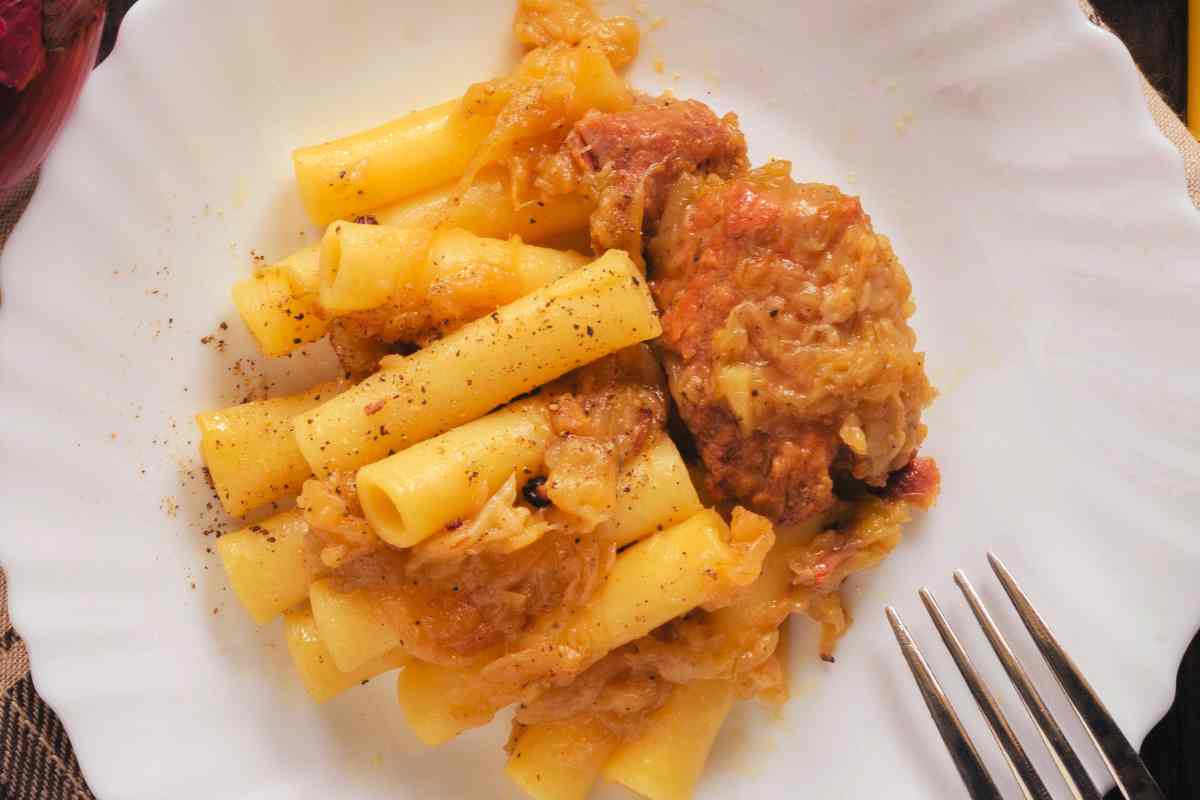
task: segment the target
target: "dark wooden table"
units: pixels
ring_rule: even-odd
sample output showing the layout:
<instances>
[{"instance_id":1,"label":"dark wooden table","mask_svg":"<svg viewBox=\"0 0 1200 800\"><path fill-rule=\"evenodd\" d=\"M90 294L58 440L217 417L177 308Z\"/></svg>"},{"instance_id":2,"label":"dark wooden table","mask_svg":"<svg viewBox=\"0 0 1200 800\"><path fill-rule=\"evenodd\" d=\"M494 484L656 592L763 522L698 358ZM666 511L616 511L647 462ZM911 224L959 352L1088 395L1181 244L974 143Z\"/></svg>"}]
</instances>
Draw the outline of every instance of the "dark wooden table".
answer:
<instances>
[{"instance_id":1,"label":"dark wooden table","mask_svg":"<svg viewBox=\"0 0 1200 800\"><path fill-rule=\"evenodd\" d=\"M1186 105L1187 0L1092 0L1092 4L1104 20L1125 42L1144 73L1175 111L1182 116ZM1147 737L1142 748L1143 757L1171 800L1200 800L1200 637L1198 633L1185 655L1178 674L1175 703L1169 712ZM120 19L136 0L110 0L110 13L102 52L107 53L113 42ZM1120 800L1120 795L1114 791L1106 800ZM1189 609L1180 609L1180 613L1191 613Z\"/></svg>"}]
</instances>

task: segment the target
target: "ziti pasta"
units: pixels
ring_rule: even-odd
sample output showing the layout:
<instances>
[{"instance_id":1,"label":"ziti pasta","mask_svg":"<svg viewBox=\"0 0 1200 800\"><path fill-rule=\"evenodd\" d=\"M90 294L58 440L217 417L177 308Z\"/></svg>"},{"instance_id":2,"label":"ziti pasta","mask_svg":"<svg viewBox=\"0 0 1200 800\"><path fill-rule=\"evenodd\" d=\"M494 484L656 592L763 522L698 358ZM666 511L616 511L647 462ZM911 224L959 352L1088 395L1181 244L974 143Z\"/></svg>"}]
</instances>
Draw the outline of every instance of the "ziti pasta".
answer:
<instances>
[{"instance_id":1,"label":"ziti pasta","mask_svg":"<svg viewBox=\"0 0 1200 800\"><path fill-rule=\"evenodd\" d=\"M509 74L469 86L459 98L293 154L297 189L321 242L255 270L233 287L234 303L265 357L292 357L330 346L342 372L304 392L198 414L201 449L222 507L236 517L272 505L219 540L217 549L234 593L258 625L283 617L284 638L303 687L316 702L329 702L358 683L395 671L396 707L419 742L437 747L513 709L505 774L534 800L584 800L599 781L612 782L651 800L684 800L694 794L725 718L741 699L781 704L789 693L781 646L792 616L820 627L819 657L829 661L852 616L840 590L847 577L877 565L897 546L913 511L930 507L940 486L935 462L915 455L926 433L921 414L933 396L908 318L914 309L907 275L887 239L875 232L859 200L829 185L796 182L784 160L751 168L738 119L694 100L639 94L619 74L637 53L639 33L631 19L598 17L586 0L518 0L513 30L526 53Z\"/></svg>"}]
</instances>

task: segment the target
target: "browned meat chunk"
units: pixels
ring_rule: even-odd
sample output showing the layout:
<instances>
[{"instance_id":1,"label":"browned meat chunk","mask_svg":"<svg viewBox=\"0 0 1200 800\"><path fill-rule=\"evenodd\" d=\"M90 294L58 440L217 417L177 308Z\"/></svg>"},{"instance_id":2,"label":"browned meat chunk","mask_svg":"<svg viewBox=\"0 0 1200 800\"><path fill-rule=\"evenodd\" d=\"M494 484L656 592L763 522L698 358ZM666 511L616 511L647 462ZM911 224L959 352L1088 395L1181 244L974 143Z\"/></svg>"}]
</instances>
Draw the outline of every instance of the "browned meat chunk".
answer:
<instances>
[{"instance_id":1,"label":"browned meat chunk","mask_svg":"<svg viewBox=\"0 0 1200 800\"><path fill-rule=\"evenodd\" d=\"M833 476L847 476L874 486L885 486L891 473L909 463L926 432L920 414L934 397L907 318L913 313L909 280L886 238L875 233L859 202L829 185L794 183L787 162L775 162L736 178L683 176L670 191L656 237L650 243L652 289L663 313L664 334L660 342L673 394L717 491L781 522L796 522L828 508L833 498Z\"/></svg>"},{"instance_id":2,"label":"browned meat chunk","mask_svg":"<svg viewBox=\"0 0 1200 800\"><path fill-rule=\"evenodd\" d=\"M611 113L590 112L577 123L566 141L566 149L583 175L586 186L595 196L598 204L591 221L592 242L597 253L613 247L625 250L640 262L643 225L652 226L663 210L668 190L681 175L700 172L728 177L746 169L746 144L733 113L719 119L704 103L665 98L640 104L628 111Z\"/></svg>"},{"instance_id":3,"label":"browned meat chunk","mask_svg":"<svg viewBox=\"0 0 1200 800\"><path fill-rule=\"evenodd\" d=\"M902 501L920 509L927 510L932 507L939 494L941 479L939 469L935 459L927 457L915 457L907 465L891 475L888 481L885 493L885 497Z\"/></svg>"}]
</instances>

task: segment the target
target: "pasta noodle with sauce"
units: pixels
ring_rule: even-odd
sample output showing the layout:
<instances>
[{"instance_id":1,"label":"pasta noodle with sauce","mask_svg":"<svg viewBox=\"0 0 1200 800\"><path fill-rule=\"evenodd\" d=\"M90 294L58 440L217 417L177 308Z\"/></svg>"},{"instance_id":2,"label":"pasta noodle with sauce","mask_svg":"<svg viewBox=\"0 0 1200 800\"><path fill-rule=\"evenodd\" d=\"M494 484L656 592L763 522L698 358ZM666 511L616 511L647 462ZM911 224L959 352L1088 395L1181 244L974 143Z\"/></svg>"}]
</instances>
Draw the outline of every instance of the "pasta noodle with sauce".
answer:
<instances>
[{"instance_id":1,"label":"pasta noodle with sauce","mask_svg":"<svg viewBox=\"0 0 1200 800\"><path fill-rule=\"evenodd\" d=\"M476 87L462 98L419 111L372 130L332 142L299 150L293 155L297 184L311 219L319 225L365 213L456 178L474 166L476 170L506 155L505 139L511 137L534 138L565 127L591 109L615 110L628 107L633 100L624 82L616 74L605 51L587 42L571 47L534 50L509 78ZM506 119L512 103L523 109L537 105L539 113L530 114L510 129Z\"/></svg>"},{"instance_id":2,"label":"pasta noodle with sauce","mask_svg":"<svg viewBox=\"0 0 1200 800\"><path fill-rule=\"evenodd\" d=\"M486 723L499 708L488 699L497 696L509 699L507 692L582 671L617 648L639 638L673 618L727 595L755 579L771 538L756 537L748 541L733 542L730 529L714 511L701 511L683 522L649 537L620 555L597 594L583 608L546 617L507 654L480 668L447 673L429 666L402 674L398 687L402 704L409 713L410 725L439 742L469 727ZM428 688L449 678L454 690L432 694ZM414 720L414 708L422 715Z\"/></svg>"},{"instance_id":3,"label":"pasta noodle with sauce","mask_svg":"<svg viewBox=\"0 0 1200 800\"><path fill-rule=\"evenodd\" d=\"M458 99L292 154L297 188L310 219L325 230L320 243L256 269L233 287L233 302L262 353L276 358L325 339L340 362L342 378L297 394L197 414L201 451L224 511L240 517L270 502L273 514L218 539L217 550L238 600L260 626L282 615L284 638L304 690L320 704L369 679L395 671L396 700L415 738L439 746L513 708L505 773L534 800L584 800L601 779L653 800L686 800L694 794L722 724L738 700L785 703L789 685L781 646L793 616L820 626L819 657L829 661L852 616L841 589L849 577L877 565L897 546L914 509L930 508L940 487L936 462L916 455L926 433L920 414L934 397L911 327L911 284L888 240L875 232L859 200L828 185L796 182L782 160L752 169L738 119L695 100L638 94L618 74L636 55L640 34L631 19L599 17L586 0L518 0L513 31L526 53L507 75L472 85Z\"/></svg>"},{"instance_id":4,"label":"pasta noodle with sauce","mask_svg":"<svg viewBox=\"0 0 1200 800\"><path fill-rule=\"evenodd\" d=\"M545 285L588 262L581 254L526 244L515 235L506 240L480 237L460 228L390 227L376 224L336 222L329 226L319 247L302 250L278 264L256 270L255 274L234 286L234 303L266 355L281 356L328 335L334 318L356 315L356 312L376 311L364 319L360 312L355 321L362 327L386 332L389 338L407 337L418 341L446 334L455 327Z\"/></svg>"},{"instance_id":5,"label":"pasta noodle with sauce","mask_svg":"<svg viewBox=\"0 0 1200 800\"><path fill-rule=\"evenodd\" d=\"M424 298L427 276L424 268L432 233L425 229L336 222L330 224L321 242L319 261L318 296L321 307L331 317L379 307L389 302L411 306L417 305Z\"/></svg>"},{"instance_id":6,"label":"pasta noodle with sauce","mask_svg":"<svg viewBox=\"0 0 1200 800\"><path fill-rule=\"evenodd\" d=\"M618 492L632 500L629 504L615 504L607 524L607 535L613 536L613 545L623 546L690 519L703 510L677 451L668 439L663 439L640 454L628 464L618 481ZM382 621L387 615L381 608L384 600L364 589L357 590L352 596L339 593L332 581L326 580L312 585L312 606L320 627L325 631L327 646L334 652L338 664L347 670L392 647L397 635ZM504 424L513 418L520 424L533 419L534 424L546 424L536 419L537 409L519 409L494 421ZM664 487L663 498L657 498L649 509L636 504L636 495L648 493L658 486ZM434 479L445 474L435 460L428 475ZM348 633L340 632L340 627L353 629ZM474 423L457 430L476 427Z\"/></svg>"},{"instance_id":7,"label":"pasta noodle with sauce","mask_svg":"<svg viewBox=\"0 0 1200 800\"><path fill-rule=\"evenodd\" d=\"M457 228L485 237L517 236L526 243L536 243L565 234L584 230L595 205L579 192L514 202L509 178L490 169L482 171L473 184L462 191L456 182L429 190L356 219L372 219L383 225L431 230ZM236 283L233 289L234 305L265 355L279 357L327 335L329 321L317 301L318 246L301 249L276 264L257 269L253 275Z\"/></svg>"},{"instance_id":8,"label":"pasta noodle with sauce","mask_svg":"<svg viewBox=\"0 0 1200 800\"><path fill-rule=\"evenodd\" d=\"M316 282L319 252L314 246L297 252L277 264L258 269L253 275L236 283L232 291L233 300L240 316L253 335L266 356L283 356L300 346L320 339L326 335L328 326L316 298Z\"/></svg>"},{"instance_id":9,"label":"pasta noodle with sauce","mask_svg":"<svg viewBox=\"0 0 1200 800\"><path fill-rule=\"evenodd\" d=\"M549 413L542 398L531 398L459 427L360 469L357 475L358 491L366 517L380 537L395 547L412 547L451 524L472 517L505 481L515 473L526 479L540 469L551 434Z\"/></svg>"},{"instance_id":10,"label":"pasta noodle with sauce","mask_svg":"<svg viewBox=\"0 0 1200 800\"><path fill-rule=\"evenodd\" d=\"M323 703L349 689L381 674L404 667L408 660L401 649L397 648L381 655L349 671L340 670L321 639L310 609L292 610L284 615L284 632L289 652L306 689L316 702Z\"/></svg>"},{"instance_id":11,"label":"pasta noodle with sauce","mask_svg":"<svg viewBox=\"0 0 1200 800\"><path fill-rule=\"evenodd\" d=\"M217 496L227 512L239 516L258 506L299 490L302 483L312 474L293 435L292 420L295 415L316 408L337 394L342 387L335 382L319 385L308 391L294 395L247 403L197 415L196 421L201 433L201 451L214 484Z\"/></svg>"},{"instance_id":12,"label":"pasta noodle with sauce","mask_svg":"<svg viewBox=\"0 0 1200 800\"><path fill-rule=\"evenodd\" d=\"M457 181L434 188L371 212L379 223L387 225L430 228L457 227L485 237L519 236L524 241L538 243L563 234L586 230L594 205L586 196L578 192L514 199L516 189L505 171L493 167L483 169L468 187L462 188Z\"/></svg>"},{"instance_id":13,"label":"pasta noodle with sauce","mask_svg":"<svg viewBox=\"0 0 1200 800\"><path fill-rule=\"evenodd\" d=\"M736 698L735 685L725 680L700 680L675 688L664 706L650 717L645 731L637 738L618 747L604 766L602 773L605 778L623 785L649 800L684 800L691 797L713 743Z\"/></svg>"},{"instance_id":14,"label":"pasta noodle with sauce","mask_svg":"<svg viewBox=\"0 0 1200 800\"><path fill-rule=\"evenodd\" d=\"M289 510L276 515L262 522L222 536L217 540L217 547L223 566L239 600L258 624L263 624L306 600L311 583L329 573L313 550L309 527L299 510Z\"/></svg>"},{"instance_id":15,"label":"pasta noodle with sauce","mask_svg":"<svg viewBox=\"0 0 1200 800\"><path fill-rule=\"evenodd\" d=\"M661 329L643 279L623 253L612 251L594 262L465 326L410 356L389 362L377 373L328 403L294 418L297 439L306 460L319 477L340 470L353 470L477 417L495 407L583 365L622 348L653 338Z\"/></svg>"}]
</instances>

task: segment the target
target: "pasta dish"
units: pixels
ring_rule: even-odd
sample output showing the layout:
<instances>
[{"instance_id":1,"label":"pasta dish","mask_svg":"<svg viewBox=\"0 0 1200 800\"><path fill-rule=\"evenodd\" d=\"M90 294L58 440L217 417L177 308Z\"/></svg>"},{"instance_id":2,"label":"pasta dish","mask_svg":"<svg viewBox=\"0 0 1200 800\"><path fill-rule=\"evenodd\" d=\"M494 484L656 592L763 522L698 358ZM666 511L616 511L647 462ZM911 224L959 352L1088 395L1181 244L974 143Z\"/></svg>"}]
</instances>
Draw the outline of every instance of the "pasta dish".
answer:
<instances>
[{"instance_id":1,"label":"pasta dish","mask_svg":"<svg viewBox=\"0 0 1200 800\"><path fill-rule=\"evenodd\" d=\"M697 101L638 93L620 75L637 54L640 32L631 19L598 17L586 0L519 0L513 30L525 53L510 74L469 86L462 96L337 141L301 148L293 154L297 187L311 221L325 230L319 244L257 268L232 288L234 304L264 355L278 357L325 340L340 359L341 374L301 392L198 414L203 458L225 512L256 521L219 538L217 547L232 588L257 624L281 617L288 648L306 690L320 703L380 674L394 672L399 707L417 738L440 745L513 709L506 774L539 800L580 800L602 779L656 800L691 798L722 721L741 698L781 705L789 693L781 644L789 616L800 615L820 627L819 657L830 662L851 618L839 590L849 576L878 564L896 547L913 512L932 505L940 483L934 460L916 455L926 432L921 416L934 397L909 319L915 310L906 271L859 201L831 185L798 182L786 160L751 165L737 117Z\"/></svg>"}]
</instances>

